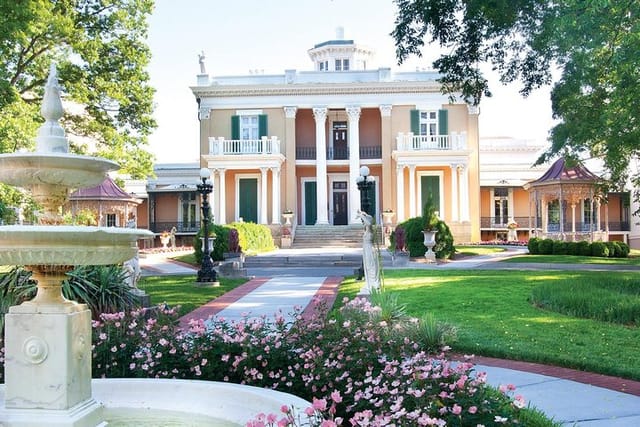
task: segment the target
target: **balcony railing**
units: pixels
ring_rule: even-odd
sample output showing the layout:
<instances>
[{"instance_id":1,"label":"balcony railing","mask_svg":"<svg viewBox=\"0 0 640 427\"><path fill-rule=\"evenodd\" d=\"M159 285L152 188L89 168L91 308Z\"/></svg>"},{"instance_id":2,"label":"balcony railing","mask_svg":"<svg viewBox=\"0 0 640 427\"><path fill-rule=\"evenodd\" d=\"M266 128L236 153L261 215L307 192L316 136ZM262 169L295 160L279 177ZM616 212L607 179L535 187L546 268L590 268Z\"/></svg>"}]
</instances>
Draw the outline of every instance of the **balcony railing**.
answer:
<instances>
[{"instance_id":1,"label":"balcony railing","mask_svg":"<svg viewBox=\"0 0 640 427\"><path fill-rule=\"evenodd\" d=\"M450 150L466 150L466 133L460 133L460 134L452 132L451 135L415 135L412 133L399 133L396 139L397 147L398 151L417 151Z\"/></svg>"},{"instance_id":2,"label":"balcony railing","mask_svg":"<svg viewBox=\"0 0 640 427\"><path fill-rule=\"evenodd\" d=\"M327 147L326 155L327 160L348 160L350 156L349 148ZM364 146L359 148L360 159L379 159L382 157L381 152L381 146ZM296 147L296 160L316 160L316 147Z\"/></svg>"},{"instance_id":3,"label":"balcony railing","mask_svg":"<svg viewBox=\"0 0 640 427\"><path fill-rule=\"evenodd\" d=\"M499 230L506 229L509 222L511 218L487 217L481 217L481 225L480 225L482 229L495 229ZM518 224L517 229L523 229L536 228L536 223L538 229L542 223L541 218L518 217L514 217L513 220Z\"/></svg>"},{"instance_id":4,"label":"balcony railing","mask_svg":"<svg viewBox=\"0 0 640 427\"><path fill-rule=\"evenodd\" d=\"M219 137L221 138L210 138L209 141L210 146L208 151L212 155L265 155L280 154L280 140L276 137L270 137L272 138L262 137L261 139L251 140L232 140Z\"/></svg>"},{"instance_id":5,"label":"balcony railing","mask_svg":"<svg viewBox=\"0 0 640 427\"><path fill-rule=\"evenodd\" d=\"M506 229L509 219L493 217L481 217L481 229L494 229L499 230ZM542 218L515 217L514 220L518 225L517 229L531 229L535 228L542 229L543 225ZM575 222L575 232L582 232L601 231L606 230L606 224L603 220L598 228L598 224L593 224L593 228L591 222ZM616 221L609 221L608 228L610 232L625 231L630 231L630 224L628 221L624 222ZM549 222L547 225L547 231L551 233L560 231L560 222ZM565 221L563 228L564 232L571 232L573 228L571 221Z\"/></svg>"},{"instance_id":6,"label":"balcony railing","mask_svg":"<svg viewBox=\"0 0 640 427\"><path fill-rule=\"evenodd\" d=\"M184 222L176 221L174 222L150 222L149 230L155 233L169 232L174 226L178 233L196 233L199 229L199 221L194 221Z\"/></svg>"}]
</instances>

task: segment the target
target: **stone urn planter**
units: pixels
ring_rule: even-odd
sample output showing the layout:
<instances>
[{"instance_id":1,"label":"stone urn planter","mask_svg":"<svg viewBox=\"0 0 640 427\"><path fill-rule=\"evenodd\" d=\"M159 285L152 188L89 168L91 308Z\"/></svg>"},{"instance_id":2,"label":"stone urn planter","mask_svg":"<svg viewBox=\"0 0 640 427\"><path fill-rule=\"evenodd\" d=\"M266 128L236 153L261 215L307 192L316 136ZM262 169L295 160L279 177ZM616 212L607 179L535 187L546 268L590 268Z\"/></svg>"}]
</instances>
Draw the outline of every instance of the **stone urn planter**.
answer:
<instances>
[{"instance_id":1,"label":"stone urn planter","mask_svg":"<svg viewBox=\"0 0 640 427\"><path fill-rule=\"evenodd\" d=\"M390 210L387 210L382 212L383 219L383 223L386 225L391 225L395 214L394 212Z\"/></svg>"},{"instance_id":2,"label":"stone urn planter","mask_svg":"<svg viewBox=\"0 0 640 427\"><path fill-rule=\"evenodd\" d=\"M213 252L214 244L216 238L215 236L213 237L209 237L208 240L208 248L210 253ZM204 237L200 237L201 243L201 249L204 254L205 247L204 242Z\"/></svg>"},{"instance_id":3,"label":"stone urn planter","mask_svg":"<svg viewBox=\"0 0 640 427\"><path fill-rule=\"evenodd\" d=\"M169 234L164 234L164 233L160 235L160 241L162 245L162 248L166 250L168 247L169 241L170 243L171 235Z\"/></svg>"},{"instance_id":4,"label":"stone urn planter","mask_svg":"<svg viewBox=\"0 0 640 427\"><path fill-rule=\"evenodd\" d=\"M283 225L289 226L292 224L291 221L293 217L293 212L286 212L282 214L282 215L285 220L285 224Z\"/></svg>"},{"instance_id":5,"label":"stone urn planter","mask_svg":"<svg viewBox=\"0 0 640 427\"><path fill-rule=\"evenodd\" d=\"M423 243L427 249L425 253L425 258L427 262L432 263L436 263L436 257L435 252L432 250L436 243L436 237L437 231L424 230L426 231L422 231L423 235L424 235L424 239Z\"/></svg>"}]
</instances>

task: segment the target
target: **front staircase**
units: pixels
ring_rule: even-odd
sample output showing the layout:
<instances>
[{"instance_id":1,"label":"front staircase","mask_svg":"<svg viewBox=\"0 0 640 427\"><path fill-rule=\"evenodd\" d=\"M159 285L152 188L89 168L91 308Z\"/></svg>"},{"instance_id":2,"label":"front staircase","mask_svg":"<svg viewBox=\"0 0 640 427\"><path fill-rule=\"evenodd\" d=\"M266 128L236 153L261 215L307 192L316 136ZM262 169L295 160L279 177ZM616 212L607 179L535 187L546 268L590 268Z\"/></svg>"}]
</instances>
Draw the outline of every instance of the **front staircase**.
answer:
<instances>
[{"instance_id":1,"label":"front staircase","mask_svg":"<svg viewBox=\"0 0 640 427\"><path fill-rule=\"evenodd\" d=\"M297 226L292 244L292 249L334 248L362 248L363 225L356 224L354 225L341 225L337 226L331 225L313 225Z\"/></svg>"}]
</instances>

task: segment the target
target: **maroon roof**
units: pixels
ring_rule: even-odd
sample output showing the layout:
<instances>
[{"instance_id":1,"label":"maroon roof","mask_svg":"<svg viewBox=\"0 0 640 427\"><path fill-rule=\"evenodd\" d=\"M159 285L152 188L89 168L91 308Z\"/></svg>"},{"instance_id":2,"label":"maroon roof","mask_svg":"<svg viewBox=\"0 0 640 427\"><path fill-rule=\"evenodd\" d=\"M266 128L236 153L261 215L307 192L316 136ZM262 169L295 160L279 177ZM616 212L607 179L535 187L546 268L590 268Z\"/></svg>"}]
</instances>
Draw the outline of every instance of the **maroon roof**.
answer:
<instances>
[{"instance_id":1,"label":"maroon roof","mask_svg":"<svg viewBox=\"0 0 640 427\"><path fill-rule=\"evenodd\" d=\"M77 190L70 195L69 200L111 200L132 201L136 201L135 197L127 193L119 187L117 185L109 176L99 185L94 187L81 189Z\"/></svg>"},{"instance_id":2,"label":"maroon roof","mask_svg":"<svg viewBox=\"0 0 640 427\"><path fill-rule=\"evenodd\" d=\"M581 164L579 163L572 167L567 167L564 158L560 158L538 179L529 184L540 184L555 181L567 182L582 181L598 181L601 179L596 175L594 174Z\"/></svg>"}]
</instances>

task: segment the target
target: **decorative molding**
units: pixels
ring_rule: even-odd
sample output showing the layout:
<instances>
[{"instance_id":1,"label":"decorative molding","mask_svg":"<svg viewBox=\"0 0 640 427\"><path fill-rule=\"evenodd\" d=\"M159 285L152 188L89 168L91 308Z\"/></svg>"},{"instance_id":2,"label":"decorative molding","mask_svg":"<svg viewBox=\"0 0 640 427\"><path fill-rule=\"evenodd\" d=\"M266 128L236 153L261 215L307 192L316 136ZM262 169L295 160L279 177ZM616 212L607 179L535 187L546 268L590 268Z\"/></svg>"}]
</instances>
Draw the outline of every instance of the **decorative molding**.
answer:
<instances>
[{"instance_id":1,"label":"decorative molding","mask_svg":"<svg viewBox=\"0 0 640 427\"><path fill-rule=\"evenodd\" d=\"M361 108L358 106L351 106L346 108L346 111L348 116L349 122L358 122L360 117L361 112Z\"/></svg>"},{"instance_id":2,"label":"decorative molding","mask_svg":"<svg viewBox=\"0 0 640 427\"><path fill-rule=\"evenodd\" d=\"M441 85L436 82L419 82L419 84L410 84L415 82L378 82L378 84L346 85L334 85L321 87L315 86L302 86L292 85L277 87L270 86L266 87L257 86L250 88L245 86L241 87L220 85L216 86L200 87L193 87L192 90L195 95L201 97L241 97L264 96L299 96L322 95L373 95L396 94L414 94L435 93L440 94Z\"/></svg>"},{"instance_id":3,"label":"decorative molding","mask_svg":"<svg viewBox=\"0 0 640 427\"><path fill-rule=\"evenodd\" d=\"M468 109L468 113L471 115L479 115L480 113L480 111L479 106L475 106L467 104Z\"/></svg>"},{"instance_id":4,"label":"decorative molding","mask_svg":"<svg viewBox=\"0 0 640 427\"><path fill-rule=\"evenodd\" d=\"M379 105L380 112L382 117L390 117L391 115L392 109L392 105L389 104Z\"/></svg>"},{"instance_id":5,"label":"decorative molding","mask_svg":"<svg viewBox=\"0 0 640 427\"><path fill-rule=\"evenodd\" d=\"M26 339L23 344L22 349L23 354L27 362L34 364L39 364L43 362L48 356L48 347L47 343L43 339L39 337L31 336Z\"/></svg>"},{"instance_id":6,"label":"decorative molding","mask_svg":"<svg viewBox=\"0 0 640 427\"><path fill-rule=\"evenodd\" d=\"M285 117L288 119L295 119L297 111L297 107L291 106L286 106L284 107Z\"/></svg>"},{"instance_id":7,"label":"decorative molding","mask_svg":"<svg viewBox=\"0 0 640 427\"><path fill-rule=\"evenodd\" d=\"M314 120L315 118L316 123L323 123L326 121L327 113L327 108L325 107L314 107L313 110Z\"/></svg>"},{"instance_id":8,"label":"decorative molding","mask_svg":"<svg viewBox=\"0 0 640 427\"><path fill-rule=\"evenodd\" d=\"M199 112L199 119L202 120L206 120L210 118L210 116L211 108L202 106L204 107L200 107Z\"/></svg>"}]
</instances>

